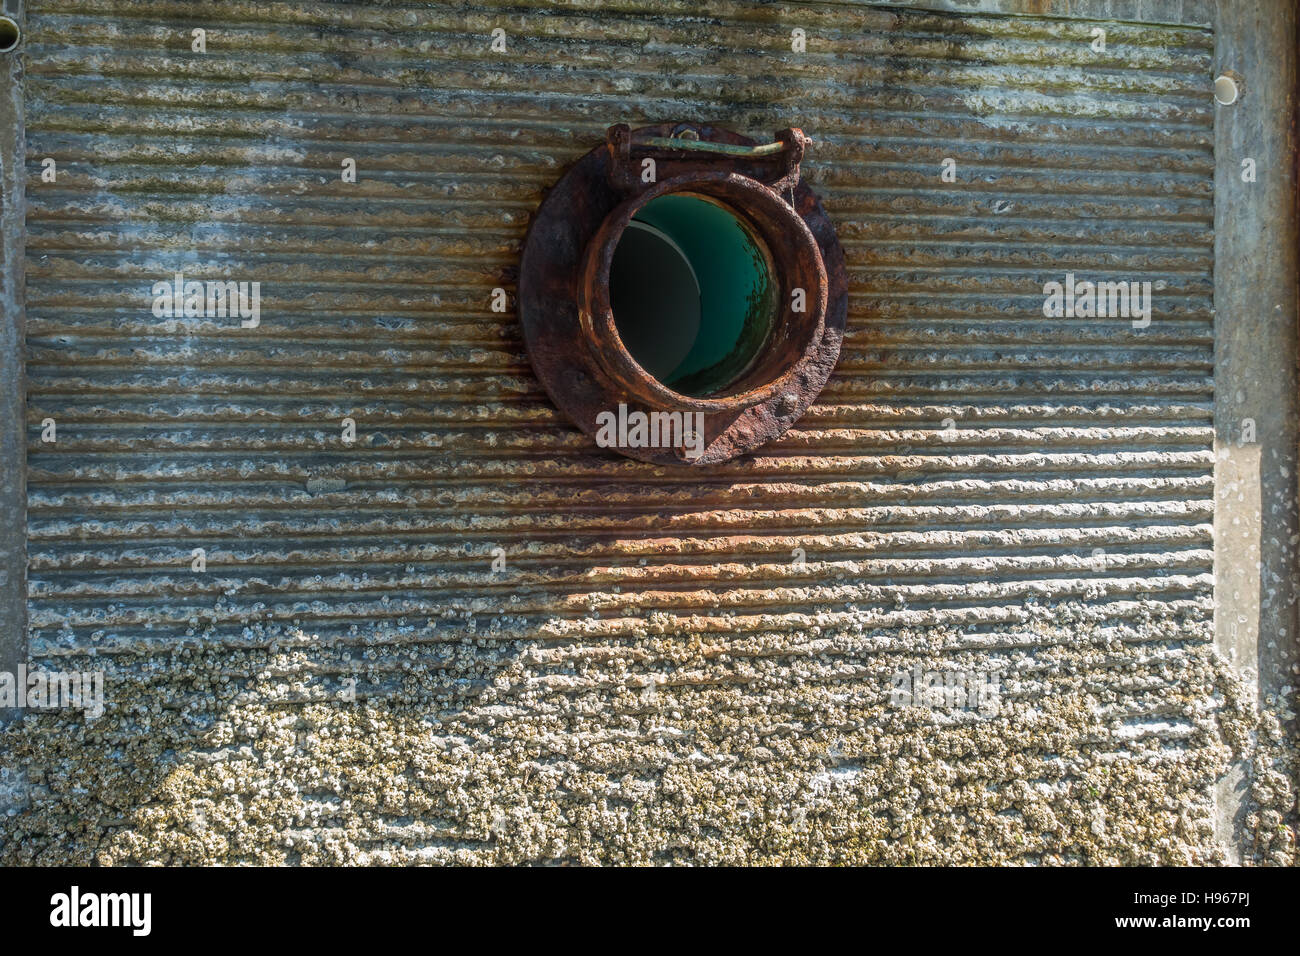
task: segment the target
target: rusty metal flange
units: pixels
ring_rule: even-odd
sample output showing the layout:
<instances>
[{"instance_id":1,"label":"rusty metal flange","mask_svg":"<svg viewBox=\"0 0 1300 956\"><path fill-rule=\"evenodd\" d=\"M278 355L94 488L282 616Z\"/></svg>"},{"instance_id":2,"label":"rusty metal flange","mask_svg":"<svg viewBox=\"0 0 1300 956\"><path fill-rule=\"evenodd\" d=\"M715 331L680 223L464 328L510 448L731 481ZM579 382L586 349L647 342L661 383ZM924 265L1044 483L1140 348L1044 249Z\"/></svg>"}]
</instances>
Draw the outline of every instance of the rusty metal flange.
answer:
<instances>
[{"instance_id":1,"label":"rusty metal flange","mask_svg":"<svg viewBox=\"0 0 1300 956\"><path fill-rule=\"evenodd\" d=\"M705 125L669 122L632 131L622 125L611 127L606 142L587 153L560 178L536 213L526 238L520 267L518 303L529 358L537 376L559 409L600 444L601 424L620 412L681 413L687 421L703 421L703 442L656 447L637 443L606 445L626 456L655 463L700 466L723 463L753 450L783 433L806 411L826 383L840 352L847 311L847 283L843 253L831 222L812 191L799 180L799 161L809 140L797 129L781 130L774 145L760 146L747 137ZM609 304L610 263L622 231L645 203L665 194L690 194L720 204L746 223L765 246L779 295L771 333L751 365L730 386L704 398L677 393L644 371L620 341ZM644 183L633 173L641 156L656 158L658 181ZM804 289L805 310L792 309L793 289ZM667 145L684 138L681 150Z\"/></svg>"}]
</instances>

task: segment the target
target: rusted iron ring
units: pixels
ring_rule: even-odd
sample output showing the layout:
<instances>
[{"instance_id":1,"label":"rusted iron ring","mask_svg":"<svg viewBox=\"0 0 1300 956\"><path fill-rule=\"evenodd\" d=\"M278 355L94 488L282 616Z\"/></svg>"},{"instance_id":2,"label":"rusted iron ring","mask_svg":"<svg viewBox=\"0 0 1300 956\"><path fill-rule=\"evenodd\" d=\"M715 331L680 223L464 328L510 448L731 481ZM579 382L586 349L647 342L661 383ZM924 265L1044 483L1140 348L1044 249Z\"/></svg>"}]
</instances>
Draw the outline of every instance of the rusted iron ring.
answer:
<instances>
[{"instance_id":1,"label":"rusted iron ring","mask_svg":"<svg viewBox=\"0 0 1300 956\"><path fill-rule=\"evenodd\" d=\"M653 153L667 177L643 185L625 174L625 163L636 140L698 134L698 139L734 147L752 146L754 141L734 133L690 123L667 123L632 131L613 126L607 142L589 152L564 174L539 208L526 238L519 279L519 308L529 358L540 381L560 410L594 438L600 434L600 415L624 408L633 413L680 413L703 424L703 441L690 448L611 446L623 455L655 463L700 466L724 462L751 451L784 432L807 410L829 377L839 353L848 305L843 253L827 215L809 188L796 178L807 137L795 129L777 134L791 149L739 157L657 147ZM704 398L678 393L644 370L620 340L610 305L609 278L614 251L627 225L647 202L668 194L684 194L714 201L745 222L765 246L777 292L774 323L764 346L735 382ZM803 311L791 309L794 289L802 290Z\"/></svg>"}]
</instances>

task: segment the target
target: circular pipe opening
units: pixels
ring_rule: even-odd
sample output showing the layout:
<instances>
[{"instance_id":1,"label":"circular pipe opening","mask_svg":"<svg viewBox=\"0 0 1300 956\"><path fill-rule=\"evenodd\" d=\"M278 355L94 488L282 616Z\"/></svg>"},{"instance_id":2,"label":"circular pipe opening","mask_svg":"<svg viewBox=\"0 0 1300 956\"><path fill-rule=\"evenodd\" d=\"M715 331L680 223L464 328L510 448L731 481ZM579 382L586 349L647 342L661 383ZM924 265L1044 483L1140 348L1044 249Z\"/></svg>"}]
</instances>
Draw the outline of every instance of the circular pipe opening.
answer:
<instances>
[{"instance_id":1,"label":"circular pipe opening","mask_svg":"<svg viewBox=\"0 0 1300 956\"><path fill-rule=\"evenodd\" d=\"M715 413L733 413L765 402L790 388L806 355L820 340L826 314L828 294L825 271L817 243L807 225L779 195L758 183L730 173L708 172L666 180L629 199L606 216L586 250L579 316L591 356L629 393L654 406ZM620 261L621 278L614 280L613 259L624 240L630 243ZM669 320L664 313L669 303L689 303ZM616 318L613 300L617 294L621 307ZM699 302L697 326L692 299Z\"/></svg>"},{"instance_id":2,"label":"circular pipe opening","mask_svg":"<svg viewBox=\"0 0 1300 956\"><path fill-rule=\"evenodd\" d=\"M847 274L833 224L788 157L762 161L710 155L675 156L659 142L669 174L657 182L638 183L624 148L634 133L620 124L557 180L531 223L520 261L519 314L530 364L558 409L602 447L656 465L712 466L739 458L784 433L804 414L829 379L840 351L847 310ZM680 214L715 215L749 248L747 268L719 269L710 266L690 234L666 215L677 204ZM772 311L744 311L749 327L761 330L747 338L708 309L711 283L747 278L750 291L767 279ZM728 147L753 147L753 139L716 128L678 122L657 124L634 131L642 140L697 137ZM696 386L689 385L691 353L717 373ZM739 360L718 370L718 357L735 353ZM777 139L804 142L799 131L784 131ZM717 240L717 229L700 227L703 238ZM687 202L655 204L663 196Z\"/></svg>"},{"instance_id":3,"label":"circular pipe opening","mask_svg":"<svg viewBox=\"0 0 1300 956\"><path fill-rule=\"evenodd\" d=\"M635 214L616 244L609 279L610 303L618 336L634 360L653 378L680 394L701 399L722 392L745 375L769 341L775 311L770 257L763 244L743 220L721 204L696 195L670 194L652 199Z\"/></svg>"},{"instance_id":4,"label":"circular pipe opening","mask_svg":"<svg viewBox=\"0 0 1300 956\"><path fill-rule=\"evenodd\" d=\"M1218 76L1214 82L1214 94L1216 101L1221 105L1231 105L1236 102L1240 94L1238 83L1233 76L1226 74Z\"/></svg>"},{"instance_id":5,"label":"circular pipe opening","mask_svg":"<svg viewBox=\"0 0 1300 956\"><path fill-rule=\"evenodd\" d=\"M21 37L21 31L16 21L6 16L0 16L0 53L7 53L13 51L19 44Z\"/></svg>"}]
</instances>

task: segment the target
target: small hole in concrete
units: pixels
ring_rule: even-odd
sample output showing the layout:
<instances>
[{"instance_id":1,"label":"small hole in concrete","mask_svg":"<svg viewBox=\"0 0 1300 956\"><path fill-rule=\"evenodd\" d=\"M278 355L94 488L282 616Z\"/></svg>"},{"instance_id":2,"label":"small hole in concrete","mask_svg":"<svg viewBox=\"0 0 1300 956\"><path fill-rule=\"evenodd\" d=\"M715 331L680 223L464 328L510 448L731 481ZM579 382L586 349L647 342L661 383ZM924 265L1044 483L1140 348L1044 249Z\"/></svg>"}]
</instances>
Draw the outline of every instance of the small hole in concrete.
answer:
<instances>
[{"instance_id":1,"label":"small hole in concrete","mask_svg":"<svg viewBox=\"0 0 1300 956\"><path fill-rule=\"evenodd\" d=\"M722 204L695 195L671 194L652 199L639 211L620 238L611 265L609 291L615 325L625 348L645 371L672 390L694 397L707 397L723 391L752 367L770 338L774 309L774 283L766 249L745 222Z\"/></svg>"},{"instance_id":2,"label":"small hole in concrete","mask_svg":"<svg viewBox=\"0 0 1300 956\"><path fill-rule=\"evenodd\" d=\"M12 52L18 45L21 37L21 33L18 24L12 19L6 16L0 16L0 53Z\"/></svg>"},{"instance_id":3,"label":"small hole in concrete","mask_svg":"<svg viewBox=\"0 0 1300 956\"><path fill-rule=\"evenodd\" d=\"M1217 102L1221 105L1230 105L1236 102L1239 96L1239 88L1235 79L1228 75L1222 75L1215 79L1214 88L1214 95Z\"/></svg>"}]
</instances>

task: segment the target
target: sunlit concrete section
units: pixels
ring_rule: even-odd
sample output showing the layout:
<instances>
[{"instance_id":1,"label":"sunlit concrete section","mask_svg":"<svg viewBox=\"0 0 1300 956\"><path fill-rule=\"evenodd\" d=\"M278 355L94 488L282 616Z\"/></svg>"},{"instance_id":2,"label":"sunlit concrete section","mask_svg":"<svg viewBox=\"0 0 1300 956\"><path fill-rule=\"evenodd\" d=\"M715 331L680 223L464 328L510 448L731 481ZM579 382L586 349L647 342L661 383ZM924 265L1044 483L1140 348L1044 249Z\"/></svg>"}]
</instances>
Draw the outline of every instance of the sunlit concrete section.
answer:
<instances>
[{"instance_id":1,"label":"sunlit concrete section","mask_svg":"<svg viewBox=\"0 0 1300 956\"><path fill-rule=\"evenodd\" d=\"M1296 102L1297 23L1294 5L1260 0L1219 4L1216 26L1215 207L1215 491L1216 645L1253 692L1266 722L1281 720L1294 743L1295 715L1291 708L1297 681L1297 593L1300 588L1300 522L1297 517L1297 343ZM1253 760L1243 755L1218 787L1217 833L1237 859L1259 826L1281 827L1284 820L1252 808L1252 792L1294 787L1295 757L1262 751Z\"/></svg>"}]
</instances>

